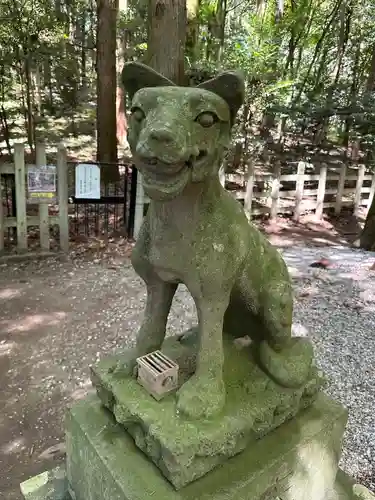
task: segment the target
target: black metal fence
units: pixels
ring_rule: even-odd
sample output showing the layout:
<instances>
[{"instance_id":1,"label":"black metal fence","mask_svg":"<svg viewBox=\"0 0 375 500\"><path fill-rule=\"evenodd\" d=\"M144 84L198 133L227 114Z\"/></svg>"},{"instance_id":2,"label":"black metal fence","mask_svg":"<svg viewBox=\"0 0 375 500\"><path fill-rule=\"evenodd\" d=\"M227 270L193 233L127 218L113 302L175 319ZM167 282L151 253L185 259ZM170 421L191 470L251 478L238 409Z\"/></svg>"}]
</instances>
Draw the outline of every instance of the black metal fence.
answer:
<instances>
[{"instance_id":1,"label":"black metal fence","mask_svg":"<svg viewBox=\"0 0 375 500\"><path fill-rule=\"evenodd\" d=\"M115 182L101 182L101 198L96 200L83 198L76 198L74 195L75 190L74 181L69 188L70 218L70 230L72 235L83 235L87 237L111 236L122 235L126 237L132 237L134 226L134 216L136 189L136 170L131 164L125 163L117 163L120 173L120 179ZM73 173L77 163L71 163L69 166ZM104 168L111 164L101 162L100 165ZM84 162L87 164L100 164L95 162Z\"/></svg>"},{"instance_id":2,"label":"black metal fence","mask_svg":"<svg viewBox=\"0 0 375 500\"><path fill-rule=\"evenodd\" d=\"M109 238L119 236L133 238L137 174L135 167L130 163L117 163L121 178L116 182L101 182L101 199L84 199L75 197L75 166L81 162L68 162L69 224L70 237L73 239L80 236ZM3 205L4 217L16 217L15 175L11 174L1 174L0 179L0 201ZM14 247L17 242L16 228L8 228L5 234L5 245L8 249ZM100 164L104 169L107 164L85 161L86 164ZM28 208L28 212L37 210L35 206ZM50 213L56 213L51 206ZM57 236L56 230L51 235Z\"/></svg>"},{"instance_id":3,"label":"black metal fence","mask_svg":"<svg viewBox=\"0 0 375 500\"><path fill-rule=\"evenodd\" d=\"M11 174L4 174L0 176L0 203L3 203L3 213L4 217L16 217L16 199L15 176ZM13 244L16 244L16 228L12 227L7 229L5 233L5 242L6 246L13 246Z\"/></svg>"}]
</instances>

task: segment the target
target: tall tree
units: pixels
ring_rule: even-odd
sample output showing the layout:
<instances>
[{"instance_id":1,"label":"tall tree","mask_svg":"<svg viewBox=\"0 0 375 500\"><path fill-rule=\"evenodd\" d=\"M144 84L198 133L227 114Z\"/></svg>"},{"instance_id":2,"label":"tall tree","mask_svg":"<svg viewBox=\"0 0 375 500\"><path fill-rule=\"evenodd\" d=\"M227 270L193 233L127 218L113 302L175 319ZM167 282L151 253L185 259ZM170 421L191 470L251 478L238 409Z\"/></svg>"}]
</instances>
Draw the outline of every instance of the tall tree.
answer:
<instances>
[{"instance_id":1,"label":"tall tree","mask_svg":"<svg viewBox=\"0 0 375 500\"><path fill-rule=\"evenodd\" d=\"M116 164L117 160L116 113L116 30L118 6L118 0L98 0L97 3L97 118L97 161L104 163L102 170L104 180L111 181L117 180L119 176L118 168Z\"/></svg>"},{"instance_id":2,"label":"tall tree","mask_svg":"<svg viewBox=\"0 0 375 500\"><path fill-rule=\"evenodd\" d=\"M148 19L148 43L147 62L150 66L178 84L185 84L185 70L184 59L187 21L186 0L149 0Z\"/></svg>"},{"instance_id":3,"label":"tall tree","mask_svg":"<svg viewBox=\"0 0 375 500\"><path fill-rule=\"evenodd\" d=\"M186 34L186 51L187 55L193 62L197 62L199 58L199 9L201 1L199 0L186 0L186 13L187 17Z\"/></svg>"},{"instance_id":4,"label":"tall tree","mask_svg":"<svg viewBox=\"0 0 375 500\"><path fill-rule=\"evenodd\" d=\"M356 241L355 246L359 246L361 248L371 251L375 250L375 202L374 199L368 212L366 220L365 225L361 234L358 241Z\"/></svg>"},{"instance_id":5,"label":"tall tree","mask_svg":"<svg viewBox=\"0 0 375 500\"><path fill-rule=\"evenodd\" d=\"M375 195L370 206L367 216L366 220L365 225L359 239L360 247L366 250L375 250ZM375 89L375 42L371 48L371 53L369 66L368 75L366 83L366 95L365 99L367 103L371 103ZM373 150L372 152L372 156L374 156Z\"/></svg>"},{"instance_id":6,"label":"tall tree","mask_svg":"<svg viewBox=\"0 0 375 500\"><path fill-rule=\"evenodd\" d=\"M116 100L116 109L117 131L117 139L118 145L122 147L127 145L126 134L127 136L127 125L125 109L125 96L121 82L121 75L125 59L127 39L127 31L119 29L117 40L117 77ZM119 5L118 14L120 23L123 17L126 18L127 4L127 0L119 0Z\"/></svg>"}]
</instances>

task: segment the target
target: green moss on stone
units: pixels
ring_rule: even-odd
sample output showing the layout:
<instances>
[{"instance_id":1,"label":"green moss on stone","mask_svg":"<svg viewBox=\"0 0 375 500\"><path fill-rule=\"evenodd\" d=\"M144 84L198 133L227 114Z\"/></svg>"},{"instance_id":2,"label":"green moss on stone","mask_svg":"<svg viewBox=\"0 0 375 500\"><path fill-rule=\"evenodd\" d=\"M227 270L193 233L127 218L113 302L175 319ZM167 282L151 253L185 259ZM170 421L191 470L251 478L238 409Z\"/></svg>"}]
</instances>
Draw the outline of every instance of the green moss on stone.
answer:
<instances>
[{"instance_id":1,"label":"green moss on stone","mask_svg":"<svg viewBox=\"0 0 375 500\"><path fill-rule=\"evenodd\" d=\"M224 350L225 354L224 379L226 390L226 403L222 413L210 419L201 421L190 420L178 412L175 396L171 394L161 401L155 401L133 377L117 377L111 368L115 364L120 366L126 364L134 353L133 351L118 357L106 359L92 368L92 379L101 400L133 437L137 446L155 463L176 488L180 488L211 470L242 450L253 442L276 428L313 402L324 381L313 366L306 384L298 389L282 388L271 380L258 366L254 360L254 353L251 347L238 349L230 336L224 335ZM184 383L194 373L198 348L196 344L197 336L190 339L188 335L182 342L177 337L166 339L162 350L180 365L180 384Z\"/></svg>"},{"instance_id":2,"label":"green moss on stone","mask_svg":"<svg viewBox=\"0 0 375 500\"><path fill-rule=\"evenodd\" d=\"M142 174L144 190L150 199L150 205L132 254L133 267L147 285L147 303L144 318L137 336L136 348L138 357L160 348L165 336L167 319L177 286L182 283L186 285L195 302L198 314L199 349L195 373L178 392L178 407L180 412L197 420L219 414L225 404L225 388L223 378L223 329L235 338L249 335L257 345L257 362L278 385L291 388L303 386L309 374L313 356L311 344L302 339L291 339L293 300L291 284L287 268L280 254L248 220L240 204L219 184L218 173L225 153L230 143L231 128L244 98L244 79L238 72L225 72L195 88L179 87L143 64L132 62L123 67L122 81L132 100L132 112L129 122L128 140L136 166ZM133 368L130 364L122 373L125 377Z\"/></svg>"},{"instance_id":3,"label":"green moss on stone","mask_svg":"<svg viewBox=\"0 0 375 500\"><path fill-rule=\"evenodd\" d=\"M343 407L320 393L315 402L307 409L260 440L255 441L242 452L199 479L176 491L144 453L136 447L132 438L121 425L115 423L110 413L101 406L97 397L91 396L75 405L68 413L67 424L67 468L70 487L74 490L76 500L265 500L275 500L278 496L285 500L353 500L340 491L340 496L328 496L334 489L339 453L347 415ZM312 496L318 488L322 496Z\"/></svg>"}]
</instances>

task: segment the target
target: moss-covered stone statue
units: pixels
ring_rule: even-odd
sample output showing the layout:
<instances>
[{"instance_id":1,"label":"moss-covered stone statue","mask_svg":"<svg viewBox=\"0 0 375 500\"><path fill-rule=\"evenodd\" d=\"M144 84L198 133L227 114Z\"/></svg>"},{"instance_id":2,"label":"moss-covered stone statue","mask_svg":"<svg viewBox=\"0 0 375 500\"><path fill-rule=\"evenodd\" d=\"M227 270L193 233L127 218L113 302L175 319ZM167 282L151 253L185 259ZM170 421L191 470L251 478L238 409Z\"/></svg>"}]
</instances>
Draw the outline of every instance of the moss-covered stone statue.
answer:
<instances>
[{"instance_id":1,"label":"moss-covered stone statue","mask_svg":"<svg viewBox=\"0 0 375 500\"><path fill-rule=\"evenodd\" d=\"M186 285L196 304L198 316L199 349L195 374L181 387L177 395L177 408L189 418L208 418L218 413L225 403L225 389L223 381L223 330L235 338L249 335L255 345L259 366L280 386L294 388L305 383L310 371L313 356L311 344L305 339L291 337L293 301L291 284L286 265L279 253L254 226L249 223L241 206L220 184L218 173L225 150L229 147L231 128L244 97L244 81L236 72L226 72L194 88L179 87L147 66L134 62L124 65L123 83L132 100L128 139L136 167L142 172L144 189L151 202L132 255L132 265L147 285L147 303L143 322L137 335L136 352L140 356L160 348L165 336L167 319L177 286L182 283Z\"/></svg>"},{"instance_id":2,"label":"moss-covered stone statue","mask_svg":"<svg viewBox=\"0 0 375 500\"><path fill-rule=\"evenodd\" d=\"M287 269L280 255L248 221L240 205L220 186L218 172L224 151L229 145L231 127L243 99L244 89L242 78L237 73L225 73L194 88L180 88L143 64L131 63L124 66L123 83L133 100L128 140L151 202L132 256L133 266L147 285L147 305L135 348L105 357L89 369L97 395L92 394L68 410L66 422L67 477L59 471L41 475L21 487L26 499L73 498L77 500L135 500L149 498L167 500L260 500L282 498L286 500L373 499L371 494L337 471L347 414L343 407L320 392L325 379L312 361L312 347L306 339L291 338L292 292ZM159 348L179 366L177 401L172 391L159 401L133 377L137 357ZM198 327L164 340L168 315L176 288L184 282L195 301L198 313Z\"/></svg>"}]
</instances>

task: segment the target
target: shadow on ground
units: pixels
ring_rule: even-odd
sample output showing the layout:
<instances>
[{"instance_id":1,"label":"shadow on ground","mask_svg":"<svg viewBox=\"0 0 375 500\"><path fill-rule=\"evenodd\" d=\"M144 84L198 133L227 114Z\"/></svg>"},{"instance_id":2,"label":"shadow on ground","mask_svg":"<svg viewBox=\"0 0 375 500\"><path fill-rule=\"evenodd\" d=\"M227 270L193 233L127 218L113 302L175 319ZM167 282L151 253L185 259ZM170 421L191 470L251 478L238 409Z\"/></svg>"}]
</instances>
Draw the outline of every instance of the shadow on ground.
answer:
<instances>
[{"instance_id":1,"label":"shadow on ground","mask_svg":"<svg viewBox=\"0 0 375 500\"><path fill-rule=\"evenodd\" d=\"M302 216L299 222L295 222L290 218L279 218L275 221L254 221L267 236L272 243L280 247L299 246L312 246L316 247L339 246L348 246L352 244L361 232L365 219L364 213L357 217L351 213L347 212L338 217L332 215L324 214L324 218L318 222L313 215L306 215Z\"/></svg>"}]
</instances>

